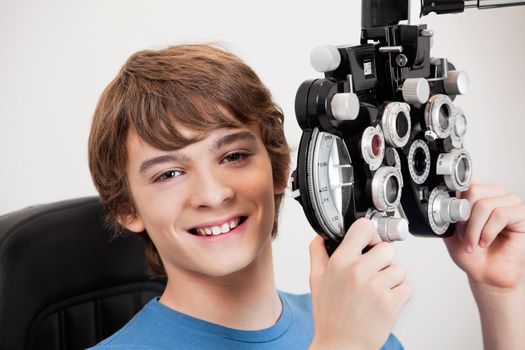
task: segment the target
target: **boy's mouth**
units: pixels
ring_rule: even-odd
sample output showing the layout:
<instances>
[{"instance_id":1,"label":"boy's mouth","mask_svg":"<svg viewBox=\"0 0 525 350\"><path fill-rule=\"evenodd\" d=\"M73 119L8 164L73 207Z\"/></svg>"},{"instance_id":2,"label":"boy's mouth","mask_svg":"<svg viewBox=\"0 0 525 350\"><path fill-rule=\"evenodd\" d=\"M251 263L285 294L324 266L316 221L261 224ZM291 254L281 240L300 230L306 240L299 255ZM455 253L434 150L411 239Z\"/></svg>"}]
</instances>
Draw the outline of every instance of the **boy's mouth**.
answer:
<instances>
[{"instance_id":1,"label":"boy's mouth","mask_svg":"<svg viewBox=\"0 0 525 350\"><path fill-rule=\"evenodd\" d=\"M189 229L188 232L194 235L201 236L215 236L227 233L234 229L245 221L247 217L243 216L240 216L229 220L220 225L210 226L201 226Z\"/></svg>"}]
</instances>

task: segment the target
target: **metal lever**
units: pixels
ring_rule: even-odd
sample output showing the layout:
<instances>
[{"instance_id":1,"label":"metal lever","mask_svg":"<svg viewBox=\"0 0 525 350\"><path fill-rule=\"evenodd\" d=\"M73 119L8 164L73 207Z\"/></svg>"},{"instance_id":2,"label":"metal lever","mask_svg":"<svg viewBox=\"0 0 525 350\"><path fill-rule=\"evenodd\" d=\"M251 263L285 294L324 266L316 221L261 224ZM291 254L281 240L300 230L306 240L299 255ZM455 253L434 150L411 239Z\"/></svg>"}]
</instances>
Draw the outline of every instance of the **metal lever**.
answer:
<instances>
[{"instance_id":1,"label":"metal lever","mask_svg":"<svg viewBox=\"0 0 525 350\"><path fill-rule=\"evenodd\" d=\"M464 0L465 8L472 8L485 9L499 7L517 6L521 5L525 5L525 0Z\"/></svg>"}]
</instances>

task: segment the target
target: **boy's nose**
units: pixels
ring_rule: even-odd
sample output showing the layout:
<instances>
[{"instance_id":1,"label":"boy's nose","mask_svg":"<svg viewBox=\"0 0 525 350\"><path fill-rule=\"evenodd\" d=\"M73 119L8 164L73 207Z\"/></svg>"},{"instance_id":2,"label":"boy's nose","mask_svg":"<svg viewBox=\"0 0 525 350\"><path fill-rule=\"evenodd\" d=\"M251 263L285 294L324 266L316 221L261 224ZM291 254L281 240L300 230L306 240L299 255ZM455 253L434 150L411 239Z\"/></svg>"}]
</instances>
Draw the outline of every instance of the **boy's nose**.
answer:
<instances>
[{"instance_id":1,"label":"boy's nose","mask_svg":"<svg viewBox=\"0 0 525 350\"><path fill-rule=\"evenodd\" d=\"M207 172L200 175L194 185L194 189L190 201L194 207L218 207L234 197L234 191L227 181L216 174L212 172Z\"/></svg>"}]
</instances>

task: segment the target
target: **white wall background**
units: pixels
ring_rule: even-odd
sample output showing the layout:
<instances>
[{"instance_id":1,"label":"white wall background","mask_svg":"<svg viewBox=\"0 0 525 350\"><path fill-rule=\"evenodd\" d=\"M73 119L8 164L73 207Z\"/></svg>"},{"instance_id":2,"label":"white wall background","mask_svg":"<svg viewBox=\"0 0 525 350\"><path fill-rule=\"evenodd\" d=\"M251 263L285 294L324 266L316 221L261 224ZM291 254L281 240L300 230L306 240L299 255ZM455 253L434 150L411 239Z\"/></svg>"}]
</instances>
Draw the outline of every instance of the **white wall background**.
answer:
<instances>
[{"instance_id":1,"label":"white wall background","mask_svg":"<svg viewBox=\"0 0 525 350\"><path fill-rule=\"evenodd\" d=\"M295 121L293 106L296 89L302 81L320 76L310 68L308 60L311 48L323 44L358 43L360 28L360 1L350 0L309 1L237 1L229 0L159 1L106 0L76 1L0 0L0 214L34 204L95 194L87 167L86 146L92 113L99 95L129 55L138 50L185 42L219 41L227 43L259 73L286 114L286 132L291 145L297 147L301 132ZM514 193L525 199L525 165L523 151L525 144L523 103L525 88L525 7L480 11L474 10L458 15L429 17L425 20L435 32L433 56L449 58L457 67L468 71L471 79L471 94L455 100L468 114L467 148L472 154L477 175L481 181L505 186ZM440 240L414 238L396 245L399 263L406 268L408 281L415 293L404 311L395 330L407 349L482 349L482 342L477 311L464 274L453 264ZM314 235L297 203L288 198L283 209L280 236L275 243L276 276L279 288L294 292L308 292L308 244Z\"/></svg>"}]
</instances>

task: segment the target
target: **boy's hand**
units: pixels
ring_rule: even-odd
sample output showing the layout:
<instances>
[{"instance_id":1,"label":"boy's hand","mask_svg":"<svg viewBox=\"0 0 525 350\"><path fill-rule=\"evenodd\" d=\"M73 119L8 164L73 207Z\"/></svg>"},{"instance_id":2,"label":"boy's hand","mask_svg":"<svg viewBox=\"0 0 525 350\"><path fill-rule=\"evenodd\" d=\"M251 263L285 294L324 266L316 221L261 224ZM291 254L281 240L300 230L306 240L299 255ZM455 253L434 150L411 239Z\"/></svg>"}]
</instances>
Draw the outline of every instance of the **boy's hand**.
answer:
<instances>
[{"instance_id":1,"label":"boy's hand","mask_svg":"<svg viewBox=\"0 0 525 350\"><path fill-rule=\"evenodd\" d=\"M516 288L519 284L523 284L525 265L525 205L518 197L510 195L503 188L475 183L473 183L467 192L462 193L462 197L469 201L472 209L470 219L466 222L457 223L455 235L445 239L445 243L454 262L467 273L472 286L486 286L490 288L498 288L503 290Z\"/></svg>"},{"instance_id":2,"label":"boy's hand","mask_svg":"<svg viewBox=\"0 0 525 350\"><path fill-rule=\"evenodd\" d=\"M525 323L525 206L519 198L508 194L503 188L473 183L467 192L462 194L471 204L471 216L467 222L456 224L456 234L446 239L445 242L451 256L457 265L467 273L472 291L479 309L483 333L484 349L522 349L525 338L523 334Z\"/></svg>"},{"instance_id":3,"label":"boy's hand","mask_svg":"<svg viewBox=\"0 0 525 350\"><path fill-rule=\"evenodd\" d=\"M411 294L410 290L404 283L404 270L400 267L392 264L394 257L394 250L389 243L382 242L372 222L365 219L359 219L349 229L343 241L331 257L328 256L321 237L317 236L310 245L311 265L310 277L315 331L311 349L379 349L386 341L397 319L402 307L408 300ZM368 246L373 246L367 253L361 253Z\"/></svg>"}]
</instances>

